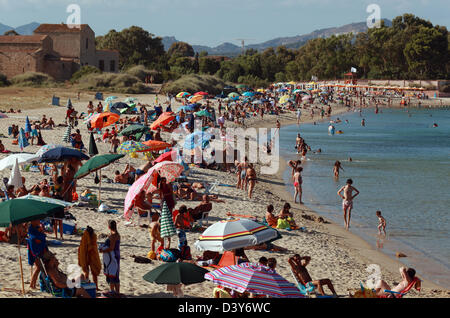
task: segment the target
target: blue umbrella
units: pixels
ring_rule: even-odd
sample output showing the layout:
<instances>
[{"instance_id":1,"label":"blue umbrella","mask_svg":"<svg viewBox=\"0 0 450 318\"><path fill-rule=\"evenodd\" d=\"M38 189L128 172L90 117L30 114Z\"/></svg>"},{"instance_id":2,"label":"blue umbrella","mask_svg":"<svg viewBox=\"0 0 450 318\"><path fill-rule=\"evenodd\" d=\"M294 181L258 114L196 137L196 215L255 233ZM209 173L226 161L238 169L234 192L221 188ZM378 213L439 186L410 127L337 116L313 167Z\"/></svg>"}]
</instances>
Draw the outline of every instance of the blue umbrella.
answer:
<instances>
[{"instance_id":1,"label":"blue umbrella","mask_svg":"<svg viewBox=\"0 0 450 318\"><path fill-rule=\"evenodd\" d=\"M31 130L31 126L28 115L26 118L25 129L25 133L31 133L32 129Z\"/></svg>"},{"instance_id":2,"label":"blue umbrella","mask_svg":"<svg viewBox=\"0 0 450 318\"><path fill-rule=\"evenodd\" d=\"M18 140L18 144L21 150L22 151L24 150L22 149L30 145L25 135L23 128L21 128L20 131Z\"/></svg>"},{"instance_id":3,"label":"blue umbrella","mask_svg":"<svg viewBox=\"0 0 450 318\"><path fill-rule=\"evenodd\" d=\"M200 131L196 131L186 137L184 145L184 148L190 150L194 149L198 147L202 147L202 149L206 148L213 136L209 133Z\"/></svg>"},{"instance_id":4,"label":"blue umbrella","mask_svg":"<svg viewBox=\"0 0 450 318\"><path fill-rule=\"evenodd\" d=\"M76 149L64 147L58 147L53 149L52 149L44 153L38 161L40 163L48 163L59 162L64 161L68 159L75 158L81 160L89 160L90 158L86 155L80 151Z\"/></svg>"},{"instance_id":5,"label":"blue umbrella","mask_svg":"<svg viewBox=\"0 0 450 318\"><path fill-rule=\"evenodd\" d=\"M180 107L180 110L187 111L191 111L195 110L195 109L197 106L197 104L192 104L188 105L185 105Z\"/></svg>"},{"instance_id":6,"label":"blue umbrella","mask_svg":"<svg viewBox=\"0 0 450 318\"><path fill-rule=\"evenodd\" d=\"M246 97L252 97L256 94L252 92L247 91L249 92L244 92L242 95Z\"/></svg>"}]
</instances>

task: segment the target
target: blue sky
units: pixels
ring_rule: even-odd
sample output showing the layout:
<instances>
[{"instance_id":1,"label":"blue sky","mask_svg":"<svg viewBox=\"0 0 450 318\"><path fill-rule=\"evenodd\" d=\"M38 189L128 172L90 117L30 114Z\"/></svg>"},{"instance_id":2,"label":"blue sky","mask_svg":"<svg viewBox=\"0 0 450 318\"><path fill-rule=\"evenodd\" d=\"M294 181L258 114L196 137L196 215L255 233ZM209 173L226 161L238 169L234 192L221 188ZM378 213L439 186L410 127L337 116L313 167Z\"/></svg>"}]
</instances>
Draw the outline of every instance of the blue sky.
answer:
<instances>
[{"instance_id":1,"label":"blue sky","mask_svg":"<svg viewBox=\"0 0 450 318\"><path fill-rule=\"evenodd\" d=\"M248 44L258 43L278 37L301 35L318 29L339 26L350 23L366 21L369 15L366 11L368 4L378 4L381 9L381 17L391 19L404 13L412 13L428 20L435 24L450 26L450 0L445 0L0 0L0 22L14 27L34 21L42 23L57 23L66 22L69 14L65 11L69 4L79 4L81 8L81 23L89 24L98 36L112 29L121 30L132 25L138 25L158 36L174 36L178 39L193 44L215 46L227 41L239 45L238 38L246 38Z\"/></svg>"}]
</instances>

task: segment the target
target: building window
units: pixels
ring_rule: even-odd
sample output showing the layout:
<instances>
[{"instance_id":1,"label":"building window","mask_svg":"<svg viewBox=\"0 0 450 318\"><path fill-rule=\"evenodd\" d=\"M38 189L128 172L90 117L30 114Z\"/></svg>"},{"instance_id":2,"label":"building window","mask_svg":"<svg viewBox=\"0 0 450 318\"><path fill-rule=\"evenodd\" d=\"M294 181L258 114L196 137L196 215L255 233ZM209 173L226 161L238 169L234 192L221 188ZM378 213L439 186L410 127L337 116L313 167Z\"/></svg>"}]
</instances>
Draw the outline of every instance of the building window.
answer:
<instances>
[{"instance_id":1,"label":"building window","mask_svg":"<svg viewBox=\"0 0 450 318\"><path fill-rule=\"evenodd\" d=\"M113 60L111 61L110 62L110 72L116 72L115 67L115 61Z\"/></svg>"},{"instance_id":2,"label":"building window","mask_svg":"<svg viewBox=\"0 0 450 318\"><path fill-rule=\"evenodd\" d=\"M99 60L99 68L103 73L105 66L104 60Z\"/></svg>"}]
</instances>

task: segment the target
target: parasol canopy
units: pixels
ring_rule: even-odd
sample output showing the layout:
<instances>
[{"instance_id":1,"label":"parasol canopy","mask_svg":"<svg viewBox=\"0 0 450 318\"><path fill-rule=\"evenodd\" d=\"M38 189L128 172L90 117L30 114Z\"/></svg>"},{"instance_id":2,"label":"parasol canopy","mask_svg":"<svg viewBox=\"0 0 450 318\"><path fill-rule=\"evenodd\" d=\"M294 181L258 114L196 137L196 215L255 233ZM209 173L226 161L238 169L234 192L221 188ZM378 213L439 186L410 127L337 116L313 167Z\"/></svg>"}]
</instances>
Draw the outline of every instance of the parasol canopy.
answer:
<instances>
[{"instance_id":1,"label":"parasol canopy","mask_svg":"<svg viewBox=\"0 0 450 318\"><path fill-rule=\"evenodd\" d=\"M74 158L80 160L87 160L90 158L89 157L80 151L73 148L60 147L52 149L44 153L38 161L40 163L52 163L59 162Z\"/></svg>"},{"instance_id":2,"label":"parasol canopy","mask_svg":"<svg viewBox=\"0 0 450 318\"><path fill-rule=\"evenodd\" d=\"M156 130L157 128L165 126L177 118L173 112L164 112L166 113L161 114L155 122L154 121L150 127L152 130Z\"/></svg>"},{"instance_id":3,"label":"parasol canopy","mask_svg":"<svg viewBox=\"0 0 450 318\"><path fill-rule=\"evenodd\" d=\"M124 157L126 155L120 154L106 154L104 155L98 155L88 160L77 172L74 176L74 179L80 179L98 170L103 168L120 159Z\"/></svg>"},{"instance_id":4,"label":"parasol canopy","mask_svg":"<svg viewBox=\"0 0 450 318\"><path fill-rule=\"evenodd\" d=\"M166 263L154 269L143 276L144 280L151 283L161 284L174 285L182 284L187 285L199 283L205 281L204 275L210 271L205 269L194 264L189 263L185 262L175 263Z\"/></svg>"}]
</instances>

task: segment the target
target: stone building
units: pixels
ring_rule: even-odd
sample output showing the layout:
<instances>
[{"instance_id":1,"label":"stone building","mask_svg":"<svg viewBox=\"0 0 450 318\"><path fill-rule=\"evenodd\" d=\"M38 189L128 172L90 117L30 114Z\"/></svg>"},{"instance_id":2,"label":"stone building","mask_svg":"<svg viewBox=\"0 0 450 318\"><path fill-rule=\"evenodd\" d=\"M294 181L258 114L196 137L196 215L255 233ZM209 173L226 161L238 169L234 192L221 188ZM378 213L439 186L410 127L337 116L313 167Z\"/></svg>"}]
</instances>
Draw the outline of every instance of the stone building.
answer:
<instances>
[{"instance_id":1,"label":"stone building","mask_svg":"<svg viewBox=\"0 0 450 318\"><path fill-rule=\"evenodd\" d=\"M105 50L97 50L95 44L95 33L86 23L77 28L71 28L64 24L42 24L35 30L33 35L25 36L16 35L0 36L0 73L5 74L9 78L27 72L39 72L46 73L58 80L68 80L81 66L90 65L98 68L105 72L118 72L119 54L117 51Z\"/></svg>"}]
</instances>

